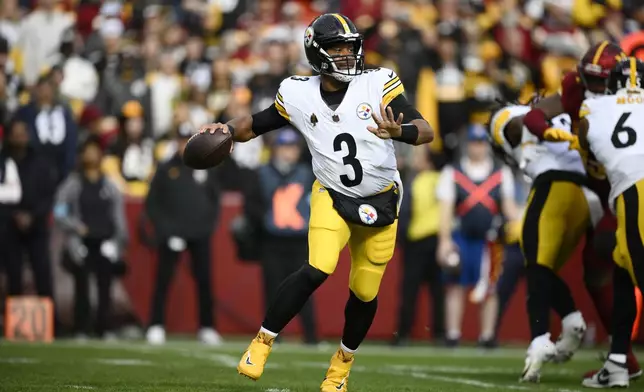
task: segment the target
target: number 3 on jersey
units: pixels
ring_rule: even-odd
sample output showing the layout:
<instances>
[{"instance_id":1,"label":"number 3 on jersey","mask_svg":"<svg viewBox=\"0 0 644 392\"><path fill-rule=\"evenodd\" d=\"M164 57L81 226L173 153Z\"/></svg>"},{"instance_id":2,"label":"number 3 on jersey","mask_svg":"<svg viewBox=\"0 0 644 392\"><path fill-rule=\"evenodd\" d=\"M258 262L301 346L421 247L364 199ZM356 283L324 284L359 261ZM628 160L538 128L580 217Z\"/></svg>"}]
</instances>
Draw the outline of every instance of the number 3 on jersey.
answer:
<instances>
[{"instance_id":1,"label":"number 3 on jersey","mask_svg":"<svg viewBox=\"0 0 644 392\"><path fill-rule=\"evenodd\" d=\"M632 128L625 125L625 123L631 115L631 112L626 112L621 115L614 129L611 137L611 141L614 147L619 149L624 148L631 146L635 144L637 140L637 135L636 131ZM624 140L624 133L626 136L626 140Z\"/></svg>"},{"instance_id":2,"label":"number 3 on jersey","mask_svg":"<svg viewBox=\"0 0 644 392\"><path fill-rule=\"evenodd\" d=\"M338 152L342 150L342 143L346 144L348 151L347 155L343 157L343 164L346 166L351 166L355 174L353 179L351 179L345 174L341 175L340 179L343 185L347 187L353 187L358 185L362 182L363 176L363 170L360 161L356 158L357 150L357 146L355 140L351 134L347 133L341 133L335 137L333 143L334 151Z\"/></svg>"}]
</instances>

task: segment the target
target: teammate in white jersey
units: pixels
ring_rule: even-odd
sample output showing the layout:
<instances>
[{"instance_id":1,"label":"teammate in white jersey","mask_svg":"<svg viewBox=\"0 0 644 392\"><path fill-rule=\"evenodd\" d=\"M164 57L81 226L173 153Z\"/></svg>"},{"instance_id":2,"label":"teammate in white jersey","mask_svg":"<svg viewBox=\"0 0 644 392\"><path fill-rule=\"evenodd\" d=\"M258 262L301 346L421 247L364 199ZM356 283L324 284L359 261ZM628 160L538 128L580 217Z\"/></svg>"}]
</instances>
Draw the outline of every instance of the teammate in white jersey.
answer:
<instances>
[{"instance_id":1,"label":"teammate in white jersey","mask_svg":"<svg viewBox=\"0 0 644 392\"><path fill-rule=\"evenodd\" d=\"M349 19L339 14L325 14L315 19L306 30L304 38L307 59L318 76L307 77L293 76L282 81L273 106L255 115L233 119L226 124L213 124L202 128L201 132L231 132L235 142L245 142L257 136L290 123L302 133L311 152L313 169L316 177L312 192L309 231L309 263L284 281L267 313L257 337L252 341L238 365L238 372L254 380L260 379L275 337L300 310L310 296L334 271L341 251L348 242L351 253L350 291L345 310L345 324L341 345L333 357L321 387L322 392L347 392L348 379L355 352L369 330L377 309L377 294L387 264L393 255L396 241L397 215L402 193L392 139L415 145L428 143L434 138L431 127L403 96L404 88L398 76L390 69L364 70L363 38Z\"/></svg>"},{"instance_id":2,"label":"teammate in white jersey","mask_svg":"<svg viewBox=\"0 0 644 392\"><path fill-rule=\"evenodd\" d=\"M626 356L631 344L631 333L636 315L636 302L633 284L641 288L644 284L644 136L644 90L641 86L644 75L644 63L634 58L630 58L621 62L612 70L607 82L607 91L609 95L585 100L580 110L579 144L582 151L591 151L603 166L611 185L609 204L617 219L616 246L612 256L617 266L614 273L614 303L620 305L614 307L611 349L603 368L595 375L583 381L583 385L594 388L625 387L629 385L629 375L626 363Z\"/></svg>"},{"instance_id":3,"label":"teammate in white jersey","mask_svg":"<svg viewBox=\"0 0 644 392\"><path fill-rule=\"evenodd\" d=\"M585 169L579 151L570 150L568 143L541 142L523 126L523 116L531 110L531 106L509 104L503 106L492 114L489 129L490 139L494 149L505 157L506 162L515 163L532 181L532 187L524 214L520 243L526 260L526 276L528 288L528 311L532 337L527 353L522 381L539 382L542 364L552 360L559 362L568 361L580 345L587 325L577 308L566 283L557 274L559 270L571 256L583 236L602 217L602 207L597 195L585 188ZM550 340L549 314L552 307L562 318L562 332L556 344ZM570 118L566 113L552 119L553 125L570 133Z\"/></svg>"}]
</instances>

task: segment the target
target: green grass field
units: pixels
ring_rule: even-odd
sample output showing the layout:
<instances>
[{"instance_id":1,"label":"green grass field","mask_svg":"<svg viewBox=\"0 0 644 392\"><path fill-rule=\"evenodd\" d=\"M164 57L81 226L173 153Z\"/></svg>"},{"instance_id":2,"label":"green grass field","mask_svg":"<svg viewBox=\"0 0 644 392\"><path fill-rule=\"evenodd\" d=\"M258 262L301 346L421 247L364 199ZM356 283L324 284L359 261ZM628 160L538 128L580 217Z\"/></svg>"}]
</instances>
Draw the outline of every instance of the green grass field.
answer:
<instances>
[{"instance_id":1,"label":"green grass field","mask_svg":"<svg viewBox=\"0 0 644 392\"><path fill-rule=\"evenodd\" d=\"M213 349L190 342L171 342L162 347L152 347L140 342L123 342L117 343L60 341L49 345L0 342L0 391L35 391L42 392L92 390L97 391L162 391L293 392L318 391L335 344L323 349L302 347L298 345L283 343L274 348L262 379L256 383L237 375L235 367L245 345L240 342L228 343L219 348ZM456 392L524 390L529 391L568 392L581 391L580 378L584 371L600 365L596 351L581 351L567 364L545 366L540 385L521 384L517 381L523 365L524 348L500 349L488 352L473 348L463 348L455 350L422 346L398 349L374 345L364 345L356 357L349 385L350 392L404 392L437 391ZM630 386L634 390L643 390L644 382Z\"/></svg>"}]
</instances>

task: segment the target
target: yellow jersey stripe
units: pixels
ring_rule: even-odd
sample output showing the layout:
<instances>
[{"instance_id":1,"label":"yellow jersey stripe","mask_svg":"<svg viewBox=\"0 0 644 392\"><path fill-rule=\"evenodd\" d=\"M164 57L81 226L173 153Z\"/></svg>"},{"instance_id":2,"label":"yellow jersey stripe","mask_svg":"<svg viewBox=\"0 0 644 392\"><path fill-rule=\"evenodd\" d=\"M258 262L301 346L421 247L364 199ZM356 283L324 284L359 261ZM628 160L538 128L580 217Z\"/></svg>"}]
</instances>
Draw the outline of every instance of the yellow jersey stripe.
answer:
<instances>
[{"instance_id":1,"label":"yellow jersey stripe","mask_svg":"<svg viewBox=\"0 0 644 392\"><path fill-rule=\"evenodd\" d=\"M492 133L492 137L495 143L499 146L503 146L503 140L502 132L504 127L507 123L511 114L509 110L505 109L497 116L492 125L493 132Z\"/></svg>"},{"instance_id":2,"label":"yellow jersey stripe","mask_svg":"<svg viewBox=\"0 0 644 392\"><path fill-rule=\"evenodd\" d=\"M395 77L387 82L384 86L384 90L385 90L389 87L395 83L400 80L398 76Z\"/></svg>"},{"instance_id":3,"label":"yellow jersey stripe","mask_svg":"<svg viewBox=\"0 0 644 392\"><path fill-rule=\"evenodd\" d=\"M276 96L276 97L279 101L283 103L284 101L282 95L278 92Z\"/></svg>"},{"instance_id":4,"label":"yellow jersey stripe","mask_svg":"<svg viewBox=\"0 0 644 392\"><path fill-rule=\"evenodd\" d=\"M277 99L275 102L275 106L278 111L278 113L288 121L290 121L290 118L285 108Z\"/></svg>"},{"instance_id":5,"label":"yellow jersey stripe","mask_svg":"<svg viewBox=\"0 0 644 392\"><path fill-rule=\"evenodd\" d=\"M579 118L582 119L589 115L590 113L589 107L585 104L582 104L582 105L579 112Z\"/></svg>"},{"instance_id":6,"label":"yellow jersey stripe","mask_svg":"<svg viewBox=\"0 0 644 392\"><path fill-rule=\"evenodd\" d=\"M610 43L607 41L605 41L601 43L596 52L593 58L592 64L597 64L604 50L608 45Z\"/></svg>"},{"instance_id":7,"label":"yellow jersey stripe","mask_svg":"<svg viewBox=\"0 0 644 392\"><path fill-rule=\"evenodd\" d=\"M630 71L629 69L630 84L633 89L637 86L637 69L636 61L635 57L630 57L629 60L630 66L629 64Z\"/></svg>"},{"instance_id":8,"label":"yellow jersey stripe","mask_svg":"<svg viewBox=\"0 0 644 392\"><path fill-rule=\"evenodd\" d=\"M333 15L341 24L344 30L345 34L347 34L351 33L351 31L347 23L344 19L340 14L335 13Z\"/></svg>"},{"instance_id":9,"label":"yellow jersey stripe","mask_svg":"<svg viewBox=\"0 0 644 392\"><path fill-rule=\"evenodd\" d=\"M397 87L403 83L400 81L397 82L392 84L384 89L383 93L383 97L384 96Z\"/></svg>"},{"instance_id":10,"label":"yellow jersey stripe","mask_svg":"<svg viewBox=\"0 0 644 392\"><path fill-rule=\"evenodd\" d=\"M396 87L387 92L383 95L383 104L385 107L388 106L391 101L405 91L402 83L398 83Z\"/></svg>"}]
</instances>

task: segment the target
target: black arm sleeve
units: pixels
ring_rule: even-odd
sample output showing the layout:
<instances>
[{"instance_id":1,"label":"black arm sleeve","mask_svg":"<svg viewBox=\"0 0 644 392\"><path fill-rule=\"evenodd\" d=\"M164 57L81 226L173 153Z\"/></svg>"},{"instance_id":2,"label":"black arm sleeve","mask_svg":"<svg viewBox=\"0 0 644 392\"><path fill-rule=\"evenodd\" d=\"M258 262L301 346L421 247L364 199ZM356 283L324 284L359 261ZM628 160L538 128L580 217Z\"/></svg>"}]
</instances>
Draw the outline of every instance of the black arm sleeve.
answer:
<instances>
[{"instance_id":1,"label":"black arm sleeve","mask_svg":"<svg viewBox=\"0 0 644 392\"><path fill-rule=\"evenodd\" d=\"M264 110L253 115L252 116L253 121L252 126L253 133L258 136L273 130L281 128L290 124L278 111L274 103L270 107Z\"/></svg>"},{"instance_id":2,"label":"black arm sleeve","mask_svg":"<svg viewBox=\"0 0 644 392\"><path fill-rule=\"evenodd\" d=\"M396 120L399 114L399 113L403 113L403 123L408 123L416 119L423 119L422 115L416 110L412 104L408 102L406 98L401 94L393 99L388 106L391 107L395 118Z\"/></svg>"}]
</instances>

